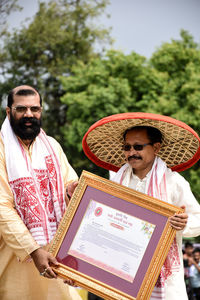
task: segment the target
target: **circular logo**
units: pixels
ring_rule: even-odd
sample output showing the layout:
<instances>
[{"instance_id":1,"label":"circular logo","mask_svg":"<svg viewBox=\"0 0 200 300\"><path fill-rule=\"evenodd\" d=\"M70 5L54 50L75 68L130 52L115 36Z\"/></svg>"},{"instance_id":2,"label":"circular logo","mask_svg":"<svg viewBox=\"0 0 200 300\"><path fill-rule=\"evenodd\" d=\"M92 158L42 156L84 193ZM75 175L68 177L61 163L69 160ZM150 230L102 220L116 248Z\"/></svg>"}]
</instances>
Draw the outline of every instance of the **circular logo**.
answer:
<instances>
[{"instance_id":1,"label":"circular logo","mask_svg":"<svg viewBox=\"0 0 200 300\"><path fill-rule=\"evenodd\" d=\"M103 209L100 207L98 207L96 208L94 214L95 212L95 216L101 216Z\"/></svg>"}]
</instances>

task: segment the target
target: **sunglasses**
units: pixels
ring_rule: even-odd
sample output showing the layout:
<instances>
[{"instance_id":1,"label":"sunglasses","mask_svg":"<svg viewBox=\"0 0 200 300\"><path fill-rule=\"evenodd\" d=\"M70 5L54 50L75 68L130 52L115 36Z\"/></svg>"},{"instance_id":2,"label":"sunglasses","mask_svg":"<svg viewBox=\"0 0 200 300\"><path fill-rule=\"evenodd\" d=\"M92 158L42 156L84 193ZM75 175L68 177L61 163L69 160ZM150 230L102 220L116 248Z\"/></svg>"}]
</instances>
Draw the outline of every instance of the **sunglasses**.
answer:
<instances>
[{"instance_id":1,"label":"sunglasses","mask_svg":"<svg viewBox=\"0 0 200 300\"><path fill-rule=\"evenodd\" d=\"M26 113L29 108L31 112L34 113L40 113L42 111L42 107L40 106L15 106L17 107L12 107L16 112L22 114Z\"/></svg>"},{"instance_id":2,"label":"sunglasses","mask_svg":"<svg viewBox=\"0 0 200 300\"><path fill-rule=\"evenodd\" d=\"M142 151L145 146L149 145L153 145L153 143L148 143L146 144L134 144L136 145L124 144L123 146L123 150L126 151L130 151L133 146L134 151L135 150L138 151Z\"/></svg>"}]
</instances>

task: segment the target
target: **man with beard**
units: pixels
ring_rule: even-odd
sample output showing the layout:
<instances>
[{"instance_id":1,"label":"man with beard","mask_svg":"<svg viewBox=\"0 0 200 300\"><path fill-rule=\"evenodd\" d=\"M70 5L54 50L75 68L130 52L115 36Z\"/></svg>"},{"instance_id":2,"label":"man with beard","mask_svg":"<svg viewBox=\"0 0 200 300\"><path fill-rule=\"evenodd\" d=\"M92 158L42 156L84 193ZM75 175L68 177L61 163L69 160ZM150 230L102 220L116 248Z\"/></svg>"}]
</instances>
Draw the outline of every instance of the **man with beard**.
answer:
<instances>
[{"instance_id":1,"label":"man with beard","mask_svg":"<svg viewBox=\"0 0 200 300\"><path fill-rule=\"evenodd\" d=\"M66 208L67 199L66 192L67 188L72 192L76 185L77 175L70 165L60 145L51 137L47 136L41 127L42 100L37 90L30 86L25 85L14 88L9 94L6 111L7 116L1 128L0 145L0 266L0 299L4 300L23 299L37 300L52 299L81 299L74 288L65 284L62 280L58 279L52 268L57 266L58 262L47 250L49 244L53 238Z\"/></svg>"},{"instance_id":2,"label":"man with beard","mask_svg":"<svg viewBox=\"0 0 200 300\"><path fill-rule=\"evenodd\" d=\"M182 237L191 237L200 235L200 206L191 191L189 184L177 171L181 171L193 165L200 157L200 139L195 131L186 124L182 122L169 117L156 114L137 112L133 113L129 112L105 117L94 124L89 128L83 139L83 148L87 156L100 167L117 172L111 180L150 196L185 209L185 213L176 214L169 219L169 223L176 231L176 235L162 268L160 274L151 294L151 300L161 299L166 300L184 300L188 299L184 281L184 275L182 249Z\"/></svg>"}]
</instances>

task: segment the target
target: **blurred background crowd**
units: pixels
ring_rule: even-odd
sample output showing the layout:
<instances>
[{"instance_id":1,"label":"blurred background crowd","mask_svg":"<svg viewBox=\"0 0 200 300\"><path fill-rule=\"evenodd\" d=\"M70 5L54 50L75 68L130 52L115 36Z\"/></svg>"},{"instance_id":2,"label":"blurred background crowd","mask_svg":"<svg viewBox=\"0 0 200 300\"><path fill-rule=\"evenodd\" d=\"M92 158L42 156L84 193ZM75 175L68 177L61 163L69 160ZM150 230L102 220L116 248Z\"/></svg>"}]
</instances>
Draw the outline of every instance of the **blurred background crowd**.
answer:
<instances>
[{"instance_id":1,"label":"blurred background crowd","mask_svg":"<svg viewBox=\"0 0 200 300\"><path fill-rule=\"evenodd\" d=\"M183 251L183 256L184 262L183 260L184 266L184 271L186 287L188 295L189 300L200 300L200 249L199 244L193 244L190 242L186 242Z\"/></svg>"}]
</instances>

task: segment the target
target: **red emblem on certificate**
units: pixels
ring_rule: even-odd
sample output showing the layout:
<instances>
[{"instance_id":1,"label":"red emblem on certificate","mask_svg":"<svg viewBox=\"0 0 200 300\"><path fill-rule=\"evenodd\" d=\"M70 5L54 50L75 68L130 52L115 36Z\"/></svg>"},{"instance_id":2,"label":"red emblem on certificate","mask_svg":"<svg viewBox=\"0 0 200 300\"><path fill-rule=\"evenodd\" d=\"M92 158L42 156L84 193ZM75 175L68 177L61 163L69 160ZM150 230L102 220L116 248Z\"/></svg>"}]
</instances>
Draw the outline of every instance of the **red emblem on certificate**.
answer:
<instances>
[{"instance_id":1,"label":"red emblem on certificate","mask_svg":"<svg viewBox=\"0 0 200 300\"><path fill-rule=\"evenodd\" d=\"M97 207L95 210L94 214L96 215L94 216L101 216L102 214L103 209L101 207Z\"/></svg>"}]
</instances>

